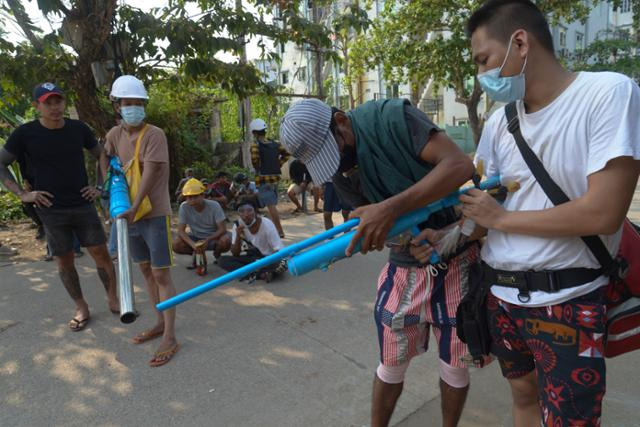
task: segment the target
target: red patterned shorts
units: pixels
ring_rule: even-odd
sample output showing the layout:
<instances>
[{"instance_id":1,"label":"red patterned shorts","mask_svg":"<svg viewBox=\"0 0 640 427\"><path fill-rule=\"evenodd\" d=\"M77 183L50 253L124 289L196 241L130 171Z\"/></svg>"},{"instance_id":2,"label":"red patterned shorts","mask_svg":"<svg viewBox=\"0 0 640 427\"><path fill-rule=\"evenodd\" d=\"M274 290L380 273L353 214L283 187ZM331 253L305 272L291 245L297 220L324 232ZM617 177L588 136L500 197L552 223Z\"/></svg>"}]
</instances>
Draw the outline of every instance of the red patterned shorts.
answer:
<instances>
[{"instance_id":1,"label":"red patterned shorts","mask_svg":"<svg viewBox=\"0 0 640 427\"><path fill-rule=\"evenodd\" d=\"M606 390L604 351L605 318L606 314L604 287L590 293L556 305L536 308L527 308L505 302L489 293L487 303L489 325L492 338L491 352L498 357L503 375L509 379L519 378L535 370L538 383L538 398L544 426L561 427L586 426L600 426L602 400Z\"/></svg>"},{"instance_id":2,"label":"red patterned shorts","mask_svg":"<svg viewBox=\"0 0 640 427\"><path fill-rule=\"evenodd\" d=\"M474 245L467 250L449 261L446 269L438 268L435 275L431 274L427 268L417 267L404 268L388 262L379 275L377 297L374 310L374 316L378 333L381 363L388 366L398 366L427 351L431 326L438 345L440 359L451 366L458 367L469 366L464 360L468 353L466 345L460 341L456 334L455 321L457 307L468 286L468 266L480 256L478 246Z\"/></svg>"}]
</instances>

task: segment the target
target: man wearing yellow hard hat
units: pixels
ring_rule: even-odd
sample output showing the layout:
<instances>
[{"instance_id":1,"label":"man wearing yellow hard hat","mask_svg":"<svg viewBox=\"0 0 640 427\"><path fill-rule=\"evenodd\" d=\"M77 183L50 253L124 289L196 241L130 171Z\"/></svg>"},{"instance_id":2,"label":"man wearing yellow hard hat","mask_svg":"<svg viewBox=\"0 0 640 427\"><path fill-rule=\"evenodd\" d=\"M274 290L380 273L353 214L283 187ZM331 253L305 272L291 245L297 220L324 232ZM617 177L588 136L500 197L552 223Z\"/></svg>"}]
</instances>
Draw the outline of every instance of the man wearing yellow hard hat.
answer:
<instances>
[{"instance_id":1,"label":"man wearing yellow hard hat","mask_svg":"<svg viewBox=\"0 0 640 427\"><path fill-rule=\"evenodd\" d=\"M185 200L179 207L178 222L178 236L172 245L174 253L187 255L198 254L203 255L206 250L211 250L217 259L221 253L228 251L231 246L230 236L226 229L225 221L226 217L224 212L219 203L213 200L208 200L204 198L205 186L198 180L192 177L185 184L182 190L182 194ZM194 265L187 268L196 268L194 257ZM206 262L204 271L206 272Z\"/></svg>"}]
</instances>

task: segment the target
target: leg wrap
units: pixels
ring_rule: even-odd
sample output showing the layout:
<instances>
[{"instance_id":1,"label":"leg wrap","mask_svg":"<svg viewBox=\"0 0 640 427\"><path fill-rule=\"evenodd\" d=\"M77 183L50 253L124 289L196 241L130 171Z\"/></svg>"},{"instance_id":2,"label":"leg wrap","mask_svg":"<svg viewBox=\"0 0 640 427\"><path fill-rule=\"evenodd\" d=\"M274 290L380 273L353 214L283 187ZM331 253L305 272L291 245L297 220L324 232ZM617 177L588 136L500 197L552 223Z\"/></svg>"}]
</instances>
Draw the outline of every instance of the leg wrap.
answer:
<instances>
[{"instance_id":1,"label":"leg wrap","mask_svg":"<svg viewBox=\"0 0 640 427\"><path fill-rule=\"evenodd\" d=\"M439 362L440 378L446 383L455 388L463 388L469 385L470 381L469 368L462 368L454 367L441 360Z\"/></svg>"},{"instance_id":2,"label":"leg wrap","mask_svg":"<svg viewBox=\"0 0 640 427\"><path fill-rule=\"evenodd\" d=\"M381 364L378 367L376 372L379 379L388 384L398 384L404 382L405 374L407 369L409 365L409 362L406 362L397 366L388 366Z\"/></svg>"}]
</instances>

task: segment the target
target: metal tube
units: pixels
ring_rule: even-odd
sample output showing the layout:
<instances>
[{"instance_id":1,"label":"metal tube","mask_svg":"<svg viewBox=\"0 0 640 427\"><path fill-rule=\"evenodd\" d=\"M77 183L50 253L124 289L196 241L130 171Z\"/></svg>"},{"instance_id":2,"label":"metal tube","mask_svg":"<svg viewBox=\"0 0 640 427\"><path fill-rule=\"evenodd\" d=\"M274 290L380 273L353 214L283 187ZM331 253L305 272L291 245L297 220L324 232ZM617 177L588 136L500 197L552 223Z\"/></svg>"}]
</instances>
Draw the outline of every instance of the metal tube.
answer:
<instances>
[{"instance_id":1,"label":"metal tube","mask_svg":"<svg viewBox=\"0 0 640 427\"><path fill-rule=\"evenodd\" d=\"M134 296L130 256L129 249L129 243L128 224L126 218L116 218L117 245L118 251L118 281L120 308L120 318L121 322L126 324L131 323L136 319L135 303Z\"/></svg>"}]
</instances>

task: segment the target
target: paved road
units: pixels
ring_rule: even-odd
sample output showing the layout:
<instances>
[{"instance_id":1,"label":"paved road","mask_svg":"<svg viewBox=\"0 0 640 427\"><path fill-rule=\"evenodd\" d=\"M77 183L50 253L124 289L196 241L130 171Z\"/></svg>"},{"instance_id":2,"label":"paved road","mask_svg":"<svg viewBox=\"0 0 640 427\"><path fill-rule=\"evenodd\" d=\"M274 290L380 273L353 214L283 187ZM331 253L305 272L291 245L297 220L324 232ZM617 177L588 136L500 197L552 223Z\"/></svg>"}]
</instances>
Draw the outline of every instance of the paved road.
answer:
<instances>
[{"instance_id":1,"label":"paved road","mask_svg":"<svg viewBox=\"0 0 640 427\"><path fill-rule=\"evenodd\" d=\"M101 286L87 256L79 260L79 272L92 312L92 321L85 331L73 333L65 326L73 311L51 263L0 264L0 426L129 426L360 426L368 424L370 387L377 361L377 343L372 317L374 284L386 254L372 254L337 263L329 272L316 272L297 279L289 278L267 285L234 283L179 306L176 332L183 347L170 364L155 370L146 366L156 344L130 345L129 338L152 322L153 316L137 270L135 274L137 305L142 315L133 325L123 325L107 310ZM439 425L438 375L435 354L426 354L410 366L404 392L393 420L399 426ZM510 426L508 389L494 366L472 373L473 384L462 426ZM640 398L637 369L640 359L639 352L609 362L609 384L603 426L638 426L635 409ZM285 225L291 239L300 239L320 230L321 216L311 215L289 220ZM178 291L185 291L202 281L184 267L190 260L181 256L172 272ZM640 220L640 206L634 203L634 214ZM219 273L214 267L210 278Z\"/></svg>"}]
</instances>

